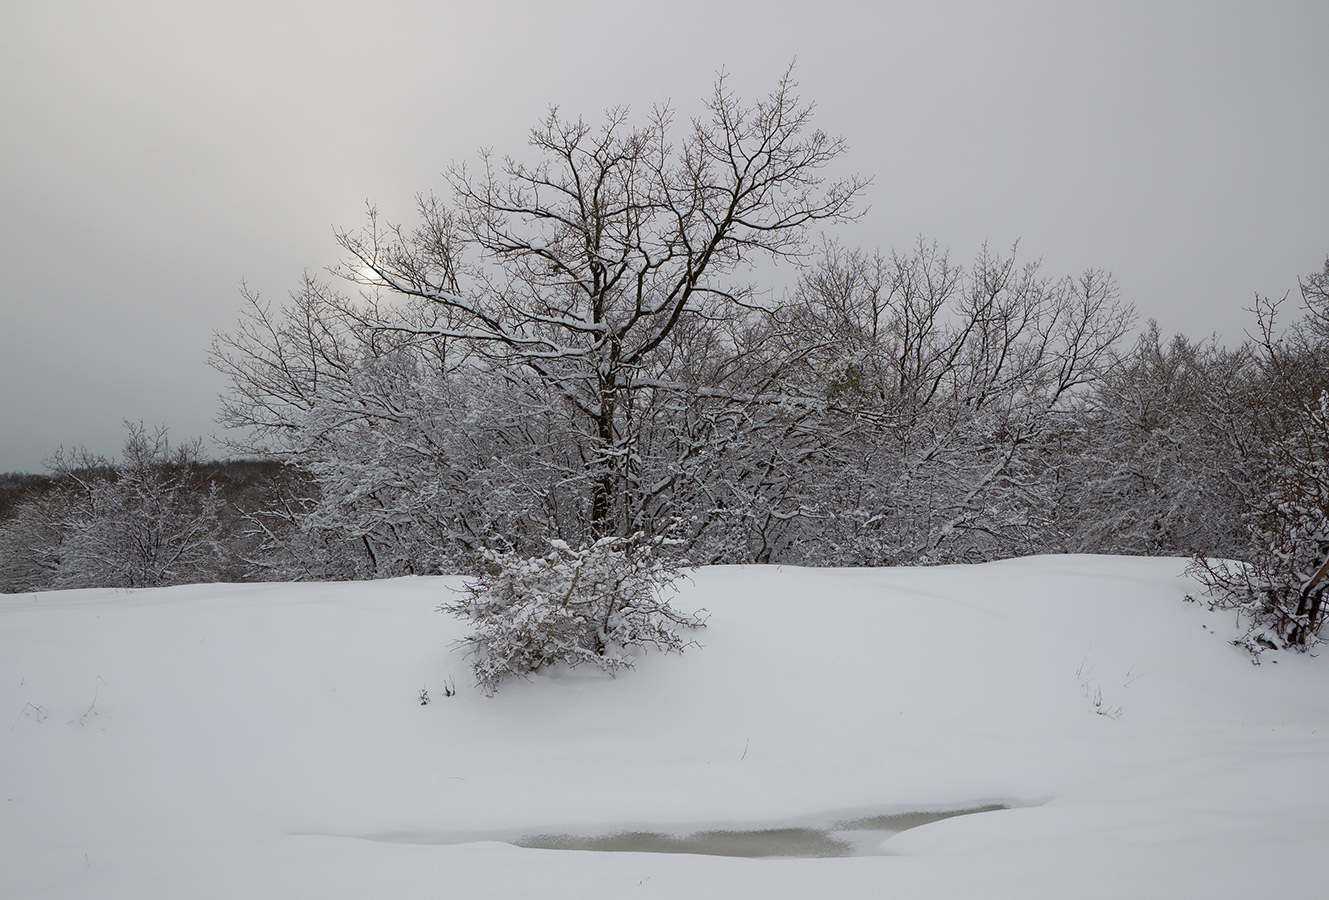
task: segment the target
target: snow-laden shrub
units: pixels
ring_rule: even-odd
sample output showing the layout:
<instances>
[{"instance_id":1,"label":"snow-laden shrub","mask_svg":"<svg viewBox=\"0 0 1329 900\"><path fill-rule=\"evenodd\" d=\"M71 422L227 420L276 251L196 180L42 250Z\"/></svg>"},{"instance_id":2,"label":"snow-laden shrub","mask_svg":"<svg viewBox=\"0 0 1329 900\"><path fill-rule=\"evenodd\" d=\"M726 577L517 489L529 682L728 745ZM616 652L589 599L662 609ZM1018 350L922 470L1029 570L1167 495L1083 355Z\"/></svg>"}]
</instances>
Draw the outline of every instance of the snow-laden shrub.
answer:
<instances>
[{"instance_id":1,"label":"snow-laden shrub","mask_svg":"<svg viewBox=\"0 0 1329 900\"><path fill-rule=\"evenodd\" d=\"M1316 407L1307 410L1293 433L1271 445L1274 467L1268 495L1257 502L1249 518L1253 550L1250 562L1233 562L1197 559L1190 570L1207 588L1216 607L1235 609L1249 626L1246 635L1237 641L1257 656L1262 649L1292 647L1303 650L1320 641L1325 596L1329 589L1329 454L1329 393L1321 393Z\"/></svg>"},{"instance_id":2,"label":"snow-laden shrub","mask_svg":"<svg viewBox=\"0 0 1329 900\"><path fill-rule=\"evenodd\" d=\"M508 675L524 676L548 665L590 663L611 674L634 665L630 649L650 647L679 653L696 642L686 639L678 629L703 627L703 619L674 610L663 594L679 576L676 561L659 553L666 539L638 534L628 537L606 537L575 550L562 540L548 540L550 551L543 557L525 557L514 551L483 550L483 572L464 589L462 598L438 608L472 622L475 630L461 642L472 650L477 686L491 696Z\"/></svg>"}]
</instances>

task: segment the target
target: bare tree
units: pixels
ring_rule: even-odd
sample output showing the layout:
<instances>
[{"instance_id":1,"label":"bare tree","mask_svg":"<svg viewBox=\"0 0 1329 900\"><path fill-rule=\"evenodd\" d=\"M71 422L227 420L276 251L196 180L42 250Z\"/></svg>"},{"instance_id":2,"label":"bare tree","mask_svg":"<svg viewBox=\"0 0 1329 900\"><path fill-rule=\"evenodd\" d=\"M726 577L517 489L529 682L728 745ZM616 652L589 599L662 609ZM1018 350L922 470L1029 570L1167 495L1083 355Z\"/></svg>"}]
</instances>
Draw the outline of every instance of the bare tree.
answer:
<instances>
[{"instance_id":1,"label":"bare tree","mask_svg":"<svg viewBox=\"0 0 1329 900\"><path fill-rule=\"evenodd\" d=\"M82 587L146 587L212 580L221 571L224 553L220 543L220 498L215 485L203 486L191 483L198 469L200 442L189 442L172 448L164 428L149 431L141 423L126 423L128 434L119 465L81 450L58 451L47 463L57 486L27 504L0 531L0 546L13 588L34 590Z\"/></svg>"},{"instance_id":2,"label":"bare tree","mask_svg":"<svg viewBox=\"0 0 1329 900\"><path fill-rule=\"evenodd\" d=\"M1065 475L1061 445L1074 430L1085 397L1132 320L1133 312L1118 300L1113 279L1098 270L1056 280L1042 275L1037 264L1018 265L1013 257L983 253L968 270L954 265L938 247L920 241L911 254L869 255L828 245L820 263L803 280L790 312L796 343L821 345L805 355L805 389L831 399L834 441L818 510L827 528L822 561L845 563L931 562L982 559L1059 547L1052 533Z\"/></svg>"},{"instance_id":3,"label":"bare tree","mask_svg":"<svg viewBox=\"0 0 1329 900\"><path fill-rule=\"evenodd\" d=\"M1329 345L1329 258L1327 258L1321 271L1310 274L1299 283L1307 313L1307 324L1308 328L1321 345Z\"/></svg>"},{"instance_id":4,"label":"bare tree","mask_svg":"<svg viewBox=\"0 0 1329 900\"><path fill-rule=\"evenodd\" d=\"M338 234L347 258L337 274L362 290L356 300L310 278L286 310L275 313L256 299L239 331L218 338L212 361L233 382L223 418L344 487L339 515L372 544L417 539L439 551L448 542L478 545L495 533L561 536L572 541L654 530L678 513L672 496L694 468L714 462L716 432L734 420L719 408L752 403L753 385L738 383L724 363L750 350L751 320L765 315L741 275L755 258L800 259L811 225L848 220L863 182L854 177L827 181L824 172L844 151L844 142L812 127L812 108L799 100L789 71L768 98L743 105L720 76L704 113L678 134L672 110L661 107L635 126L625 109L610 110L599 127L552 112L529 136L538 158L532 163L483 155L477 172L460 165L449 170L450 200L421 196L416 228L385 225L372 210L365 229ZM702 392L695 380L702 368L710 382Z\"/></svg>"},{"instance_id":5,"label":"bare tree","mask_svg":"<svg viewBox=\"0 0 1329 900\"><path fill-rule=\"evenodd\" d=\"M215 487L200 494L192 491L187 483L191 468L197 465L201 445L197 442L171 447L164 427L149 432L141 423L126 423L129 432L121 460L112 479L84 481L76 467L66 467L57 456L52 471L72 479L79 487L79 500L68 522L54 585L60 587L95 586L145 587L208 580L220 567L222 551L218 542L220 501Z\"/></svg>"},{"instance_id":6,"label":"bare tree","mask_svg":"<svg viewBox=\"0 0 1329 900\"><path fill-rule=\"evenodd\" d=\"M1262 490L1251 497L1249 514L1250 545L1246 560L1238 563L1197 557L1193 570L1208 586L1216 604L1238 609L1251 624L1244 643L1257 655L1261 648L1286 645L1303 649L1317 642L1324 618L1324 599L1329 590L1329 433L1329 297L1329 263L1324 272L1314 274L1301 283L1306 315L1283 332L1277 323L1282 301L1256 297L1256 332L1252 337L1260 390L1247 414L1263 454L1254 484Z\"/></svg>"},{"instance_id":7,"label":"bare tree","mask_svg":"<svg viewBox=\"0 0 1329 900\"><path fill-rule=\"evenodd\" d=\"M1249 420L1258 392L1250 348L1224 349L1210 341L1199 345L1180 335L1163 342L1157 324L1152 322L1130 351L1116 358L1092 392L1084 421L1084 438L1077 446L1076 489L1068 499L1065 527L1074 534L1068 549L1090 552L1233 557L1246 551L1246 515L1265 453Z\"/></svg>"}]
</instances>

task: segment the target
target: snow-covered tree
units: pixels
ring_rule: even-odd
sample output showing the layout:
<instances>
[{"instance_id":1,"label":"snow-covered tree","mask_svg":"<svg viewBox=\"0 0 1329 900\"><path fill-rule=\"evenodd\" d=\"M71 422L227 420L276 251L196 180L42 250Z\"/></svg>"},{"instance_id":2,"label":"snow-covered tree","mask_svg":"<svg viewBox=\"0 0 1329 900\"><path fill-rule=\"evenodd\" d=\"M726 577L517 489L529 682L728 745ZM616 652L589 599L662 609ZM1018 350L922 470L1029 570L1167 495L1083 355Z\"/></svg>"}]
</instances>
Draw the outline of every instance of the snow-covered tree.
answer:
<instances>
[{"instance_id":1,"label":"snow-covered tree","mask_svg":"<svg viewBox=\"0 0 1329 900\"><path fill-rule=\"evenodd\" d=\"M318 478L322 494L311 520L362 539L378 573L446 570L495 540L533 552L547 534L576 543L646 531L683 516L701 533L726 497L711 497L712 473L759 432L781 427L779 405L791 402L754 360L764 359L766 317L744 275L753 259L796 259L803 253L810 226L849 219L861 184L854 178L826 181L823 173L845 149L842 141L816 130L788 72L768 97L750 106L739 102L722 76L702 115L680 132L667 108L634 125L625 110L611 110L600 127L552 113L530 133L536 162L483 157L478 172L459 165L449 171L450 199L421 198L415 229L384 225L372 211L366 228L338 236L347 258L337 274L360 290L356 298L309 278L285 308L275 311L255 298L240 329L218 339L212 361L233 383L222 417L226 425L248 429L256 446L295 462Z\"/></svg>"},{"instance_id":2,"label":"snow-covered tree","mask_svg":"<svg viewBox=\"0 0 1329 900\"><path fill-rule=\"evenodd\" d=\"M1074 447L1077 488L1065 499L1064 526L1069 534L1068 549L1088 552L1172 555L1236 556L1246 548L1246 513L1262 463L1263 451L1249 418L1258 390L1249 349L1226 350L1212 343L1196 344L1179 335L1164 343L1156 323L1152 322L1133 348L1108 367L1090 395L1080 441Z\"/></svg>"},{"instance_id":3,"label":"snow-covered tree","mask_svg":"<svg viewBox=\"0 0 1329 900\"><path fill-rule=\"evenodd\" d=\"M1308 647L1319 639L1329 577L1329 336L1324 323L1329 322L1329 262L1324 273L1317 273L1302 283L1307 315L1284 331L1278 327L1279 302L1257 297L1254 345L1263 392L1249 413L1266 455L1262 471L1264 492L1253 497L1249 510L1250 552L1242 563L1198 558L1193 570L1205 582L1216 604L1239 609L1251 625L1245 644L1254 651L1270 646Z\"/></svg>"},{"instance_id":4,"label":"snow-covered tree","mask_svg":"<svg viewBox=\"0 0 1329 900\"><path fill-rule=\"evenodd\" d=\"M1039 266L984 252L966 271L935 246L920 241L911 254L882 257L828 247L819 265L806 275L788 312L796 342L810 349L802 354L804 390L828 399L817 499L806 506L807 533L799 538L811 562L877 564L978 560L1056 547L1055 510L1066 488L1064 441L1074 432L1088 387L1095 382L1131 321L1132 311L1118 301L1112 278L1097 270L1059 280L1042 276Z\"/></svg>"},{"instance_id":5,"label":"snow-covered tree","mask_svg":"<svg viewBox=\"0 0 1329 900\"><path fill-rule=\"evenodd\" d=\"M224 553L219 541L221 500L215 487L192 484L201 445L197 441L171 448L165 429L148 430L140 423L125 423L129 431L119 465L81 451L59 452L48 462L57 486L24 506L0 530L0 546L15 589L94 587L146 587L212 580L221 569Z\"/></svg>"},{"instance_id":6,"label":"snow-covered tree","mask_svg":"<svg viewBox=\"0 0 1329 900\"><path fill-rule=\"evenodd\" d=\"M59 587L103 586L112 587L148 587L206 580L218 570L223 552L218 542L220 499L214 486L203 492L192 491L187 483L191 467L198 462L201 445L197 442L171 447L164 427L149 432L141 423L126 423L129 433L113 478L92 481L81 478L78 466L67 466L58 455L52 471L77 483L77 500L67 521L54 583Z\"/></svg>"},{"instance_id":7,"label":"snow-covered tree","mask_svg":"<svg viewBox=\"0 0 1329 900\"><path fill-rule=\"evenodd\" d=\"M31 592L51 589L60 561L60 549L66 534L66 523L70 520L73 492L69 483L57 483L41 493L20 501L0 525L0 592Z\"/></svg>"}]
</instances>

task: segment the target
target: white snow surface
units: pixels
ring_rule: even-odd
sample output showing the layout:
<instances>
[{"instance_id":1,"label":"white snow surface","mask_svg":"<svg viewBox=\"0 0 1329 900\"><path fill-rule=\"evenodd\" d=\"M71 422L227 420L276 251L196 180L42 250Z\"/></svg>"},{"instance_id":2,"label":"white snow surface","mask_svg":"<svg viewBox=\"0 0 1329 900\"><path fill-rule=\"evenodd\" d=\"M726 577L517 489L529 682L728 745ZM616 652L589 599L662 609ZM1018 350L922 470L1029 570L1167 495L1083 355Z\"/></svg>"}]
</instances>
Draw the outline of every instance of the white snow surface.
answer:
<instances>
[{"instance_id":1,"label":"white snow surface","mask_svg":"<svg viewBox=\"0 0 1329 900\"><path fill-rule=\"evenodd\" d=\"M453 645L465 625L434 610L459 579L421 578L342 584L202 585L143 591L92 590L0 596L0 896L56 898L666 897L707 898L1321 898L1329 895L1329 663L1306 654L1266 653L1261 666L1229 644L1237 623L1182 597L1197 590L1178 559L1044 556L978 566L845 570L751 567L701 568L682 586L675 605L711 613L686 655L647 654L616 680L585 667L507 683L493 699L474 691L464 653ZM523 849L493 838L538 833L769 827L830 817L996 804L1014 808L948 819L888 837L877 855L827 859L775 859Z\"/></svg>"}]
</instances>

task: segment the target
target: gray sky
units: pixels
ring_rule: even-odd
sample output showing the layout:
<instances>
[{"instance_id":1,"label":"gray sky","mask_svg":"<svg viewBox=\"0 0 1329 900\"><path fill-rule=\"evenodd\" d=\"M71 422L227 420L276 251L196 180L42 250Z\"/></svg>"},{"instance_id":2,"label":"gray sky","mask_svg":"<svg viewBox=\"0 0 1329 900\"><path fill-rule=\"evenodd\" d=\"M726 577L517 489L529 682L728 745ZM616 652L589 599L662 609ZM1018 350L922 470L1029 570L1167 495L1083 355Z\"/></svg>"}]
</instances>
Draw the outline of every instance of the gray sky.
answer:
<instances>
[{"instance_id":1,"label":"gray sky","mask_svg":"<svg viewBox=\"0 0 1329 900\"><path fill-rule=\"evenodd\" d=\"M176 440L212 433L222 380L204 362L212 334L237 322L240 280L277 301L302 274L335 263L332 227L359 225L367 199L397 220L408 217L415 192L442 188L441 170L486 146L520 155L528 128L553 104L594 119L604 107L627 103L641 112L666 99L691 116L722 66L745 99L763 95L795 56L803 96L818 105L818 124L851 144L846 168L873 177L868 216L844 235L854 245L905 249L920 233L968 262L984 242L1042 260L1051 275L1097 266L1114 271L1126 299L1168 331L1240 341L1254 293L1282 295L1329 255L1329 2L1259 2L828 2L646 2L587 0L528 2L35 2L0 0L0 471L35 471L59 444L117 453L126 419L166 424Z\"/></svg>"}]
</instances>

